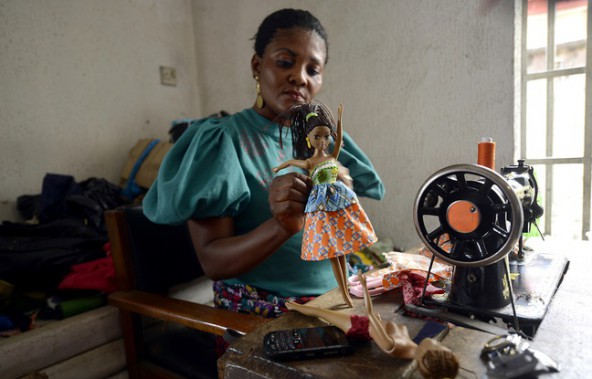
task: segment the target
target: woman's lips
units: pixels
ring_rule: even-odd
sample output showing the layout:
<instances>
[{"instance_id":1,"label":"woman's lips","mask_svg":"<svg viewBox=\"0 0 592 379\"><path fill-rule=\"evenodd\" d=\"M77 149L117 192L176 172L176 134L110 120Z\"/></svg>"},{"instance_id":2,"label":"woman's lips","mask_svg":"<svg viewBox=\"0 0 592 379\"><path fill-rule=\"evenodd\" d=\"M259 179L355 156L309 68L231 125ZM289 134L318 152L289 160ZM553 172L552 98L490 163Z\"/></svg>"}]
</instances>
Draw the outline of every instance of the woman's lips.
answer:
<instances>
[{"instance_id":1,"label":"woman's lips","mask_svg":"<svg viewBox=\"0 0 592 379\"><path fill-rule=\"evenodd\" d=\"M304 101L305 99L304 95L297 91L285 91L284 94L292 99L296 101Z\"/></svg>"}]
</instances>

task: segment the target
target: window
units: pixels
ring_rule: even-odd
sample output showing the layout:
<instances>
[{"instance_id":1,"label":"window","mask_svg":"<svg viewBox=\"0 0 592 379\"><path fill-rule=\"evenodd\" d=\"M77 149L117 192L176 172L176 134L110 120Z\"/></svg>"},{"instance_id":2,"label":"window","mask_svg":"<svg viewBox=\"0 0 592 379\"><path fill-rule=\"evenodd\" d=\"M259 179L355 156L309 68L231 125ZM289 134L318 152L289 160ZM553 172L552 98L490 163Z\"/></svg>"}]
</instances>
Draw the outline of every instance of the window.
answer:
<instances>
[{"instance_id":1,"label":"window","mask_svg":"<svg viewBox=\"0 0 592 379\"><path fill-rule=\"evenodd\" d=\"M591 239L592 123L592 69L586 64L592 61L588 56L592 51L588 37L590 17L590 0L522 0L521 68L519 156L524 158L528 164L533 166L539 187L539 200L545 211L544 215L537 223L544 235L566 239Z\"/></svg>"}]
</instances>

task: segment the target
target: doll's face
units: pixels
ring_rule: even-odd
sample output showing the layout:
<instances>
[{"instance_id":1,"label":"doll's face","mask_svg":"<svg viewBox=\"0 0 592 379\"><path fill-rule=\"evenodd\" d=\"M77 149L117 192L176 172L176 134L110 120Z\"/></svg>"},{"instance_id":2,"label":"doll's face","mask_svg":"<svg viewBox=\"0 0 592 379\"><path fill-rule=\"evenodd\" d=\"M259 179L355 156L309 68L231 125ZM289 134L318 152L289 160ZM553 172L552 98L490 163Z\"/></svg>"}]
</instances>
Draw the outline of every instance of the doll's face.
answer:
<instances>
[{"instance_id":1,"label":"doll's face","mask_svg":"<svg viewBox=\"0 0 592 379\"><path fill-rule=\"evenodd\" d=\"M328 148L331 141L331 131L329 127L325 126L316 126L307 136L312 147L318 150L324 151Z\"/></svg>"}]
</instances>

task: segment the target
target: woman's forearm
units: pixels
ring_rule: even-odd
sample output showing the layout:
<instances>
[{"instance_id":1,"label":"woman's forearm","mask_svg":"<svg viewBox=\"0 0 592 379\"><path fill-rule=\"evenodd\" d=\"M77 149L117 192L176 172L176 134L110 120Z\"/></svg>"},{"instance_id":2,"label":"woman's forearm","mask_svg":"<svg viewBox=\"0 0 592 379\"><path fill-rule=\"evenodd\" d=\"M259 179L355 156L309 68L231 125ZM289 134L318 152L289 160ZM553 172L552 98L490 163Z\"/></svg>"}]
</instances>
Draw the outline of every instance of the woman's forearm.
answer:
<instances>
[{"instance_id":1,"label":"woman's forearm","mask_svg":"<svg viewBox=\"0 0 592 379\"><path fill-rule=\"evenodd\" d=\"M189 220L188 225L198 258L206 275L213 280L233 278L251 270L276 251L292 234L281 227L274 217L268 220L250 232L243 235L234 235L233 218L226 218L216 218L204 220Z\"/></svg>"},{"instance_id":2,"label":"woman's forearm","mask_svg":"<svg viewBox=\"0 0 592 379\"><path fill-rule=\"evenodd\" d=\"M288 239L303 228L305 219L304 211L311 185L309 177L300 173L291 173L273 178L269 188L268 200L272 218L264 222L248 233L241 235L236 235L234 228L234 221L232 217L221 217L197 220L192 219L187 222L198 258L207 276L215 280L231 278L241 275L251 270L272 254Z\"/></svg>"}]
</instances>

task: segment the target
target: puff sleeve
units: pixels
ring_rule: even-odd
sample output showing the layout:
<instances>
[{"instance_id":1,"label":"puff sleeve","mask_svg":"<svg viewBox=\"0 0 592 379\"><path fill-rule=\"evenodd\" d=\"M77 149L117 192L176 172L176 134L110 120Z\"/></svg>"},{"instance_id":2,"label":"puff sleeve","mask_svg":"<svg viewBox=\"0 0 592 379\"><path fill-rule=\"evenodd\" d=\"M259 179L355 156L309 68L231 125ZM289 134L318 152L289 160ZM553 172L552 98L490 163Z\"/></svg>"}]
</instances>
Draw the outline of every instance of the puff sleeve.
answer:
<instances>
[{"instance_id":1,"label":"puff sleeve","mask_svg":"<svg viewBox=\"0 0 592 379\"><path fill-rule=\"evenodd\" d=\"M179 224L191 218L198 218L235 216L249 203L250 193L232 138L226 134L223 125L224 119L207 119L194 122L171 149L162 162L157 178L143 200L144 214L154 222L164 224Z\"/></svg>"}]
</instances>

